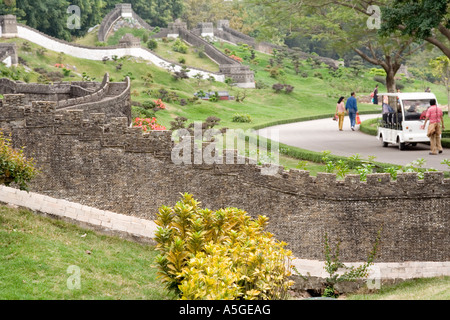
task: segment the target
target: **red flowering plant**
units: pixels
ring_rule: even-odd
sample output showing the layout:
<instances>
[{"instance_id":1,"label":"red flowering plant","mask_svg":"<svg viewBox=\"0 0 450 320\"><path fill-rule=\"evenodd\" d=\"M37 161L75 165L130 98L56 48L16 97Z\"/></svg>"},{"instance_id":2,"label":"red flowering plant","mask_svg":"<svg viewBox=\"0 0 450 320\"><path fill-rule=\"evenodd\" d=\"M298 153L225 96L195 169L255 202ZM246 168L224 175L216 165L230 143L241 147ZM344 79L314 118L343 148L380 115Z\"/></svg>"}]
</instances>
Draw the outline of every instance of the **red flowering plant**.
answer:
<instances>
[{"instance_id":1,"label":"red flowering plant","mask_svg":"<svg viewBox=\"0 0 450 320\"><path fill-rule=\"evenodd\" d=\"M156 100L152 101L154 102L156 107L160 109L166 109L166 106L161 99Z\"/></svg>"},{"instance_id":2,"label":"red flowering plant","mask_svg":"<svg viewBox=\"0 0 450 320\"><path fill-rule=\"evenodd\" d=\"M139 127L145 132L159 130L166 130L166 127L161 125L157 123L157 121L155 117L149 118L141 118L137 117L134 121L133 126L135 127Z\"/></svg>"},{"instance_id":3,"label":"red flowering plant","mask_svg":"<svg viewBox=\"0 0 450 320\"><path fill-rule=\"evenodd\" d=\"M243 59L242 58L232 54L233 55L228 56L231 58L237 61L242 63L243 61Z\"/></svg>"}]
</instances>

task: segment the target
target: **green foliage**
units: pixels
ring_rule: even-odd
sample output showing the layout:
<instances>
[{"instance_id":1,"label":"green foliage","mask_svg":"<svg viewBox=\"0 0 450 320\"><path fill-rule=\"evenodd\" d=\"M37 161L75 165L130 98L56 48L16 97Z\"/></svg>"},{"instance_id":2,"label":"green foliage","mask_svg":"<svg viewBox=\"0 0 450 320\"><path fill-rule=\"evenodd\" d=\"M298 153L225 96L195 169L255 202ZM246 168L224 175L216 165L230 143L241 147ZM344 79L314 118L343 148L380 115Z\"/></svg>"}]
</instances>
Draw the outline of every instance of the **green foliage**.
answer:
<instances>
[{"instance_id":1,"label":"green foliage","mask_svg":"<svg viewBox=\"0 0 450 320\"><path fill-rule=\"evenodd\" d=\"M41 0L37 2L32 0L22 0L20 1L0 1L0 14L14 14L29 26L51 36L70 41L73 36L77 37L81 37L85 35L90 27L100 24L102 20L114 7L120 1L114 0L74 0L69 2L65 0ZM183 9L183 0L177 0L159 1L157 0L130 0L134 11L138 13L140 17L153 26L166 27L168 23L180 17ZM80 29L71 29L67 28L67 24L72 14L67 13L67 9L69 5L75 5L79 6L81 10L80 21Z\"/></svg>"},{"instance_id":2,"label":"green foliage","mask_svg":"<svg viewBox=\"0 0 450 320\"><path fill-rule=\"evenodd\" d=\"M450 28L450 23L448 19L449 12L448 1L446 0L423 0L419 1L411 0L393 0L395 1L390 1L388 5L382 8L383 24L380 33L387 36L399 30L398 26L402 25L404 28L401 30L402 34L412 36L418 39L424 39L428 37L434 36L433 32L442 22L442 27L446 28Z\"/></svg>"},{"instance_id":3,"label":"green foliage","mask_svg":"<svg viewBox=\"0 0 450 320\"><path fill-rule=\"evenodd\" d=\"M158 45L158 42L154 39L150 39L149 41L148 39L147 45L148 49L153 50L157 49Z\"/></svg>"},{"instance_id":4,"label":"green foliage","mask_svg":"<svg viewBox=\"0 0 450 320\"><path fill-rule=\"evenodd\" d=\"M324 241L325 269L328 274L326 280L326 288L322 296L331 297L337 297L339 294L335 287L337 283L345 281L355 281L363 278L367 278L369 269L375 259L381 235L382 228L380 228L377 235L375 242L371 251L369 252L367 262L358 267L352 266L347 266L340 261L340 241L337 242L334 252L331 248L327 232L324 236Z\"/></svg>"},{"instance_id":5,"label":"green foliage","mask_svg":"<svg viewBox=\"0 0 450 320\"><path fill-rule=\"evenodd\" d=\"M291 252L284 249L286 243L276 241L271 234L264 230L269 219L263 215L253 220L245 211L235 208L228 208L215 211L200 208L198 201L194 199L192 195L185 193L180 201L173 207L162 206L159 210L156 222L159 227L155 235L156 247L161 253L157 258L158 274L169 290L176 292L183 299L281 299L285 297L288 288L294 283L287 278L291 275L290 270Z\"/></svg>"},{"instance_id":6,"label":"green foliage","mask_svg":"<svg viewBox=\"0 0 450 320\"><path fill-rule=\"evenodd\" d=\"M236 113L233 115L232 122L248 123L252 122L251 116L248 114L244 114Z\"/></svg>"},{"instance_id":7,"label":"green foliage","mask_svg":"<svg viewBox=\"0 0 450 320\"><path fill-rule=\"evenodd\" d=\"M183 53L181 54L186 54L188 49L188 47L183 41L178 38L177 38L172 46L172 49L176 52Z\"/></svg>"},{"instance_id":8,"label":"green foliage","mask_svg":"<svg viewBox=\"0 0 450 320\"><path fill-rule=\"evenodd\" d=\"M210 93L209 98L208 100L212 102L218 102L219 100L219 95L217 91L215 91L214 94L211 95Z\"/></svg>"},{"instance_id":9,"label":"green foliage","mask_svg":"<svg viewBox=\"0 0 450 320\"><path fill-rule=\"evenodd\" d=\"M4 136L2 132L0 132L0 184L9 185L14 182L19 186L21 190L27 190L28 184L38 173L33 158L27 159L23 153L23 149L14 149L11 145L11 139Z\"/></svg>"},{"instance_id":10,"label":"green foliage","mask_svg":"<svg viewBox=\"0 0 450 320\"><path fill-rule=\"evenodd\" d=\"M300 160L297 164L296 168L302 170L308 170L308 161L302 160Z\"/></svg>"},{"instance_id":11,"label":"green foliage","mask_svg":"<svg viewBox=\"0 0 450 320\"><path fill-rule=\"evenodd\" d=\"M376 68L371 68L369 72L371 74L375 76L384 76L385 78L386 74L386 71L382 69Z\"/></svg>"}]
</instances>

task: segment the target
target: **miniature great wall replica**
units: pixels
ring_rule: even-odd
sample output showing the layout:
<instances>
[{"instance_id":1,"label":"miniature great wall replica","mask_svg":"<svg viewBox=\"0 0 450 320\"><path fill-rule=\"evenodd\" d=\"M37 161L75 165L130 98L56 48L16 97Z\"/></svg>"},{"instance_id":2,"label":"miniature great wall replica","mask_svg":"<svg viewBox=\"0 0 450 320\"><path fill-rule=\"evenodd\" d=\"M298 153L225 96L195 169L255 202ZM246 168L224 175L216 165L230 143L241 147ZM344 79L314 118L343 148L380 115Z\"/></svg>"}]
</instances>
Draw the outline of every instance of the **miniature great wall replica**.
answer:
<instances>
[{"instance_id":1,"label":"miniature great wall replica","mask_svg":"<svg viewBox=\"0 0 450 320\"><path fill-rule=\"evenodd\" d=\"M130 82L110 82L107 73L101 83L89 82L60 83L51 85L18 83L7 79L0 79L0 92L5 96L0 102L0 129L11 136L15 147L25 146L25 153L36 160L41 173L31 184L31 191L123 214L151 220L161 205L173 205L179 198L180 193L189 192L207 208L239 207L253 215L263 214L269 217L269 230L280 240L286 241L296 257L305 261L323 261L323 236L326 231L331 239L341 239L341 260L351 262L365 262L378 230L382 227L381 241L375 262L386 269L391 263L404 270L413 263L415 270L424 270L421 274L426 277L428 268L439 268L441 275L450 275L450 179L444 179L443 172L426 172L423 180L419 180L416 173L400 173L396 181L391 181L389 174L369 174L366 182L360 182L359 175L350 175L338 182L335 174L320 173L312 178L307 171L295 170L286 171L280 166L274 175L261 174L262 168L245 158L240 162L233 150L226 151L226 155L232 154L233 164L206 163L174 164L171 157L174 144L171 131L153 131L145 133L139 128L131 128ZM176 29L181 37L195 37L183 28L172 28L163 32L172 32ZM241 81L253 80L246 70ZM191 157L199 150L193 147ZM223 32L231 32L223 24Z\"/></svg>"}]
</instances>

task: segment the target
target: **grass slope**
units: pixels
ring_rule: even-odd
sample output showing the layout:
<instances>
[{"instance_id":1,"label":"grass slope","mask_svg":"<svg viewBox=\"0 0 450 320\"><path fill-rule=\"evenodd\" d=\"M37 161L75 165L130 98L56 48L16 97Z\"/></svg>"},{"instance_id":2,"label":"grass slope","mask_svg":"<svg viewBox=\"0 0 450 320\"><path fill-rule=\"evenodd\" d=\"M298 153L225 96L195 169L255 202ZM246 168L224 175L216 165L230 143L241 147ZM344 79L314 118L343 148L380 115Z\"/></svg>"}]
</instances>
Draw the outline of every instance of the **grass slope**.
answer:
<instances>
[{"instance_id":1,"label":"grass slope","mask_svg":"<svg viewBox=\"0 0 450 320\"><path fill-rule=\"evenodd\" d=\"M173 298L156 279L156 269L152 267L157 252L150 246L143 245L113 237L98 234L61 221L39 216L27 210L12 209L5 206L0 206L0 274L0 299L10 300L14 299L23 300L46 299L54 300L67 299L99 300L104 299L169 299ZM81 288L69 290L67 283L72 274L67 272L68 266L77 265L80 269Z\"/></svg>"},{"instance_id":2,"label":"grass slope","mask_svg":"<svg viewBox=\"0 0 450 320\"><path fill-rule=\"evenodd\" d=\"M449 275L444 277L427 278L408 280L396 285L387 286L383 286L376 293L368 294L351 294L345 298L349 300L450 300L450 279Z\"/></svg>"},{"instance_id":3,"label":"grass slope","mask_svg":"<svg viewBox=\"0 0 450 320\"><path fill-rule=\"evenodd\" d=\"M0 288L0 300L123 300L138 300L142 299L163 300L176 298L166 290L156 278L156 270L153 266L156 252L151 246L139 244L118 238L98 234L92 231L83 229L62 221L40 216L24 209L15 209L0 205ZM353 300L422 300L429 299L450 300L450 277L438 277L410 280L391 286L382 286L380 290L374 293L360 293L347 295L344 299ZM68 272L68 267L74 265L80 268L81 289L69 289L67 284L73 274Z\"/></svg>"}]
</instances>

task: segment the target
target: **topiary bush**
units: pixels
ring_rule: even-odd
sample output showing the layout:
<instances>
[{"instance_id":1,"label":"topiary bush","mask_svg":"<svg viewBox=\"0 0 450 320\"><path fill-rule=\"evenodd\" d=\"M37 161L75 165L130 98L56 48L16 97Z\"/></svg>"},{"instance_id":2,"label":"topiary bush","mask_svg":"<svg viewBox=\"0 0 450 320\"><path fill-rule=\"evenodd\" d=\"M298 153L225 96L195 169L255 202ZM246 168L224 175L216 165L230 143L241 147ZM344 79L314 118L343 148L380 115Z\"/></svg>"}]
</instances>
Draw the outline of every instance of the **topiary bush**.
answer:
<instances>
[{"instance_id":1,"label":"topiary bush","mask_svg":"<svg viewBox=\"0 0 450 320\"><path fill-rule=\"evenodd\" d=\"M188 49L188 46L183 42L179 39L177 38L172 46L172 49L176 52L183 53L181 54L186 54Z\"/></svg>"},{"instance_id":2,"label":"topiary bush","mask_svg":"<svg viewBox=\"0 0 450 320\"><path fill-rule=\"evenodd\" d=\"M252 219L245 211L235 208L228 208L215 211L208 209L202 209L192 195L185 193L174 207L161 206L155 222L159 226L156 234L157 248L160 252L157 258L158 274L169 289L178 294L181 299L205 299L209 300L224 299L282 299L286 297L288 289L293 285L293 281L289 279L291 272L292 253L284 248L286 243L275 240L272 234L264 230L269 218L260 215L257 219Z\"/></svg>"},{"instance_id":3,"label":"topiary bush","mask_svg":"<svg viewBox=\"0 0 450 320\"><path fill-rule=\"evenodd\" d=\"M232 118L232 122L244 123L248 123L252 122L252 119L250 115L248 114L243 114L235 113Z\"/></svg>"}]
</instances>

